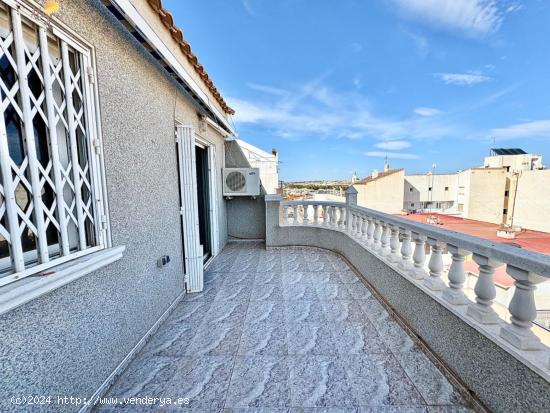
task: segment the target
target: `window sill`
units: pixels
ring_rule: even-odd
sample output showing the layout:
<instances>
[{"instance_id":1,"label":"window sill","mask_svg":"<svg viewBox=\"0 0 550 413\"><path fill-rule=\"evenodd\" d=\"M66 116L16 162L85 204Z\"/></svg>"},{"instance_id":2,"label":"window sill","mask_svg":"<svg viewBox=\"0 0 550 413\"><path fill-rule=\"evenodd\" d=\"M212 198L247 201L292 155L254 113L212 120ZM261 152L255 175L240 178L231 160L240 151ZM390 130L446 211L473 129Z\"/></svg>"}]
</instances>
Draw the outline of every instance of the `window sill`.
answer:
<instances>
[{"instance_id":1,"label":"window sill","mask_svg":"<svg viewBox=\"0 0 550 413\"><path fill-rule=\"evenodd\" d=\"M53 274L46 276L37 275L24 278L19 281L7 285L0 288L0 315L67 284L116 261L122 258L125 246L120 246L102 250L76 259L49 269Z\"/></svg>"}]
</instances>

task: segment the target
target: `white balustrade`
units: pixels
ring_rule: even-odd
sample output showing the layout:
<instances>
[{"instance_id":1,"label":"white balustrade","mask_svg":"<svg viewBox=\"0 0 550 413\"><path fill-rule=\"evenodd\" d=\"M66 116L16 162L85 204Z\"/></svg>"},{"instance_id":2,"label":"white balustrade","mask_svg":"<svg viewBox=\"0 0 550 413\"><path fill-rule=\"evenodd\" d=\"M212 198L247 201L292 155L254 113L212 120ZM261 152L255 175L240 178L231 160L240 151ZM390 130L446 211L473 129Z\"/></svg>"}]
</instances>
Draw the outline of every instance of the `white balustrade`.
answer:
<instances>
[{"instance_id":1,"label":"white balustrade","mask_svg":"<svg viewBox=\"0 0 550 413\"><path fill-rule=\"evenodd\" d=\"M464 293L463 288L466 278L464 267L464 263L466 256L470 255L470 252L464 250L456 246L448 244L447 248L452 256L452 263L448 273L449 287L443 291L443 298L450 303L456 305L465 305L470 302Z\"/></svg>"},{"instance_id":2,"label":"white balustrade","mask_svg":"<svg viewBox=\"0 0 550 413\"><path fill-rule=\"evenodd\" d=\"M452 232L436 227L358 207L352 202L289 201L281 204L281 224L288 226L316 226L331 230L343 231L352 238L366 246L367 250L375 252L381 260L394 264L394 268L415 283L422 284L442 302L451 307L462 308L459 313L482 326L502 323L497 330L500 340L504 340L520 351L535 351L545 348L540 339L533 331L533 322L537 315L534 294L536 284L550 279L550 261L540 264L523 251L493 244L483 240ZM504 324L492 307L496 296L496 287L493 279L496 267L506 264L507 272L515 281L512 299L509 304L510 322ZM465 259L473 252L473 259L479 267L479 275L474 289L475 302L469 300L464 291L466 282ZM443 280L443 253L446 248L452 259L448 274L448 287ZM426 271L426 243L429 244L430 253L428 265L429 272ZM546 368L550 369L550 359L546 358ZM539 275L540 267L545 275Z\"/></svg>"},{"instance_id":3,"label":"white balustrade","mask_svg":"<svg viewBox=\"0 0 550 413\"><path fill-rule=\"evenodd\" d=\"M379 251L380 251L382 247L381 242L381 238L383 230L382 224L379 220L375 220L374 242L374 250L378 252Z\"/></svg>"},{"instance_id":4,"label":"white balustrade","mask_svg":"<svg viewBox=\"0 0 550 413\"><path fill-rule=\"evenodd\" d=\"M481 324L496 324L499 318L492 306L494 300L496 296L496 288L493 280L495 269L501 264L487 257L474 253L473 259L479 266L479 275L474 290L476 294L476 302L470 304L467 311L467 315L471 317Z\"/></svg>"},{"instance_id":5,"label":"white balustrade","mask_svg":"<svg viewBox=\"0 0 550 413\"><path fill-rule=\"evenodd\" d=\"M318 211L319 205L315 204L314 206L313 204L313 223L314 225L318 225L319 223L319 218Z\"/></svg>"},{"instance_id":6,"label":"white balustrade","mask_svg":"<svg viewBox=\"0 0 550 413\"><path fill-rule=\"evenodd\" d=\"M411 260L412 253L411 236L411 231L401 226L400 230L403 240L401 246L401 260L399 264L400 267L405 270L408 271L412 269L413 264Z\"/></svg>"},{"instance_id":7,"label":"white balustrade","mask_svg":"<svg viewBox=\"0 0 550 413\"><path fill-rule=\"evenodd\" d=\"M346 211L345 207L339 206L341 207L338 207L339 212L338 227L340 230L344 230L345 228L345 211Z\"/></svg>"},{"instance_id":8,"label":"white balustrade","mask_svg":"<svg viewBox=\"0 0 550 413\"><path fill-rule=\"evenodd\" d=\"M429 272L429 277L424 280L424 285L433 291L441 291L445 289L445 284L441 278L444 266L442 256L442 252L444 248L444 244L437 240L432 238L428 238L428 243L431 248L431 254L430 259L428 264Z\"/></svg>"},{"instance_id":9,"label":"white balustrade","mask_svg":"<svg viewBox=\"0 0 550 413\"><path fill-rule=\"evenodd\" d=\"M414 232L412 234L415 244L415 249L413 254L414 268L413 272L411 273L412 277L418 280L424 280L428 275L425 269L426 251L425 252L426 244L426 236L419 233Z\"/></svg>"},{"instance_id":10,"label":"white balustrade","mask_svg":"<svg viewBox=\"0 0 550 413\"><path fill-rule=\"evenodd\" d=\"M391 251L388 257L389 262L397 263L401 261L401 256L399 250L399 229L398 225L391 225L390 228L391 233L390 244L390 249Z\"/></svg>"},{"instance_id":11,"label":"white balustrade","mask_svg":"<svg viewBox=\"0 0 550 413\"><path fill-rule=\"evenodd\" d=\"M515 279L515 290L511 301L508 308L511 315L511 323L500 329L500 336L521 350L536 350L541 348L541 341L533 332L531 328L537 315L534 294L536 288L535 284L545 281L546 279L534 273L516 267L512 265L507 265L507 273Z\"/></svg>"},{"instance_id":12,"label":"white balustrade","mask_svg":"<svg viewBox=\"0 0 550 413\"><path fill-rule=\"evenodd\" d=\"M391 250L390 251L389 241L390 239L389 234L390 230L389 226L386 222L382 222L382 232L380 241L381 243L380 255L382 256L386 256L390 254Z\"/></svg>"},{"instance_id":13,"label":"white balustrade","mask_svg":"<svg viewBox=\"0 0 550 413\"><path fill-rule=\"evenodd\" d=\"M367 239L367 246L369 247L373 247L374 245L374 235L376 226L375 221L375 219L371 217L368 217Z\"/></svg>"},{"instance_id":14,"label":"white balustrade","mask_svg":"<svg viewBox=\"0 0 550 413\"><path fill-rule=\"evenodd\" d=\"M362 223L361 240L366 243L368 240L368 228L369 222L366 216L364 215L362 215Z\"/></svg>"}]
</instances>

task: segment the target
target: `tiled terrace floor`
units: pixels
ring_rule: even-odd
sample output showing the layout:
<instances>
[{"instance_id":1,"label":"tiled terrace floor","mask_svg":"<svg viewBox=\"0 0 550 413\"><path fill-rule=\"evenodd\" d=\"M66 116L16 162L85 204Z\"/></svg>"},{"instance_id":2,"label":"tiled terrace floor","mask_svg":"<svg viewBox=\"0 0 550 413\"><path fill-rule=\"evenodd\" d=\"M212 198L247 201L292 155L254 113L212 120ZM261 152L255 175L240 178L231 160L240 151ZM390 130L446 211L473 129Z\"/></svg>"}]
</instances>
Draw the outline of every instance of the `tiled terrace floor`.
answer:
<instances>
[{"instance_id":1,"label":"tiled terrace floor","mask_svg":"<svg viewBox=\"0 0 550 413\"><path fill-rule=\"evenodd\" d=\"M454 412L469 411L461 405L462 399L440 372L413 343L409 337L389 315L339 256L316 249L291 249L267 251L261 243L229 243L207 270L204 292L190 295L179 305L107 394L111 397L186 397L191 403L178 408L124 406L130 411L181 411L182 407L191 411L234 411L277 412L328 411L319 408L334 408L334 412Z\"/></svg>"}]
</instances>

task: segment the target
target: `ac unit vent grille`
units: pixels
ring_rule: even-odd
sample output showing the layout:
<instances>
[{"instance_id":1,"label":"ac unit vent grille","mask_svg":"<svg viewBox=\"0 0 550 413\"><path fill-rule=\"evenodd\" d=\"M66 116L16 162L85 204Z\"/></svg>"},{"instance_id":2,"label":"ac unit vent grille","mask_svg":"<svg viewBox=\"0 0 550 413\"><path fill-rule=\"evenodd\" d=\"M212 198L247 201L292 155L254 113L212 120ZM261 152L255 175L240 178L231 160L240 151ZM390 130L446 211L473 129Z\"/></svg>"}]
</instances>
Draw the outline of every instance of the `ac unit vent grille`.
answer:
<instances>
[{"instance_id":1,"label":"ac unit vent grille","mask_svg":"<svg viewBox=\"0 0 550 413\"><path fill-rule=\"evenodd\" d=\"M229 173L226 177L226 184L228 188L232 191L237 192L243 191L246 185L246 179L243 173L236 171L234 171Z\"/></svg>"}]
</instances>

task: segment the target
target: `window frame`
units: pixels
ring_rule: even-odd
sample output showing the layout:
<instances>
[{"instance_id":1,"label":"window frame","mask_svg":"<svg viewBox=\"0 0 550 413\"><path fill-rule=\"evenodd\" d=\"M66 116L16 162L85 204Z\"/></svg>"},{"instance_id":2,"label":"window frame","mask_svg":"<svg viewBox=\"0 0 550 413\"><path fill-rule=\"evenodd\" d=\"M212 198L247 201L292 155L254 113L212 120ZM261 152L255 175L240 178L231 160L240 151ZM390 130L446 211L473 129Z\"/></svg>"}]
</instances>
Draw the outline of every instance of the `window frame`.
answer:
<instances>
[{"instance_id":1,"label":"window frame","mask_svg":"<svg viewBox=\"0 0 550 413\"><path fill-rule=\"evenodd\" d=\"M9 12L8 17L11 33L14 37L12 54L23 53L27 65L26 51L16 51L14 20L18 18L20 26L24 18L35 26L37 37L37 49L42 49L41 31L46 33L46 43L52 35L59 44L61 54L63 48L73 50L79 61L79 80L72 80L74 87L79 87L82 95L81 103L82 113L80 118L86 129L81 142L74 142L77 151L84 146L86 150L86 165L89 182L85 190L89 191L89 205L78 211L77 198L82 198L82 193L77 195L77 186L72 180L75 206L70 209L76 215L87 211L93 220L90 224L95 241L92 247L77 241L78 247L76 251L68 246L63 250L59 244L46 244L46 251L38 251L36 238L35 249L26 252L20 251L14 255L11 242L8 240L9 256L0 260L0 264L8 262L8 265L0 265L0 287L4 286L29 276L38 274L47 275L58 265L70 265L70 261L77 260L84 256L112 247L105 172L98 88L96 74L96 60L94 47L56 18L43 19L43 13L35 6L19 0L2 0ZM70 98L63 91L65 122L68 122L69 114L76 116L77 112L74 104L69 111L68 106L75 89L71 88ZM19 82L20 67L18 63L15 68L19 85L19 106L24 99L21 95L23 87L27 89L25 93L29 93L29 82ZM47 106L45 78L42 78L42 93L44 97L41 106L49 123L51 119ZM47 71L40 62L40 75L44 76L45 72L49 72L48 76L52 76L52 62L49 58ZM29 216L35 217L34 187L31 181L29 191L29 199L33 199L33 213ZM52 163L52 172L54 161L50 144L50 133L48 130L48 154ZM82 172L86 173L78 162L78 171L73 173L74 166L72 163L69 174L78 175ZM86 225L86 217L75 225L77 233L85 230L80 229L80 225ZM8 223L8 203L5 199L4 223ZM57 218L62 205L56 204L53 213ZM63 65L68 65L67 55L59 55ZM17 41L26 47L24 36L19 36ZM72 132L67 128L66 134L77 135L78 126ZM46 238L47 227L38 237ZM26 126L28 119L20 118L21 124ZM32 174L30 161L26 174ZM16 211L15 217L19 225L19 212ZM6 232L12 235L8 224L5 228ZM38 187L39 192L45 188L45 183ZM58 255L49 252L57 248ZM28 158L32 157L25 148L25 153ZM42 61L42 50L37 60ZM11 173L11 164L5 168ZM11 159L9 152L3 156ZM17 13L19 17L12 17L12 13ZM30 133L34 136L34 124ZM78 188L80 192L84 188L82 184ZM31 124L36 117L30 117ZM63 66L60 77L63 79ZM13 186L13 178L9 186ZM31 104L24 101L23 105ZM40 202L40 208L45 206ZM20 261L16 267L16 260ZM49 51L47 45L44 49ZM43 260L44 253L47 258ZM81 85L77 84L80 79ZM33 256L37 259L29 258Z\"/></svg>"}]
</instances>

